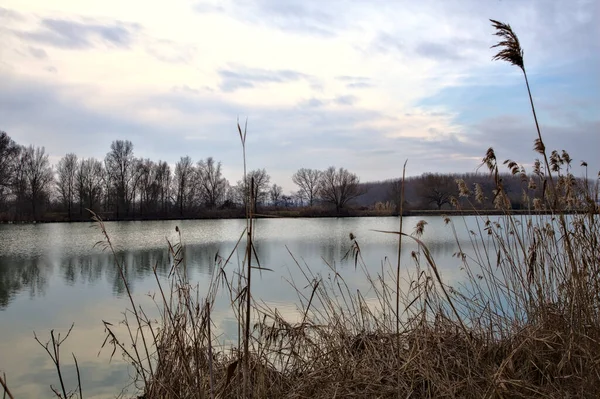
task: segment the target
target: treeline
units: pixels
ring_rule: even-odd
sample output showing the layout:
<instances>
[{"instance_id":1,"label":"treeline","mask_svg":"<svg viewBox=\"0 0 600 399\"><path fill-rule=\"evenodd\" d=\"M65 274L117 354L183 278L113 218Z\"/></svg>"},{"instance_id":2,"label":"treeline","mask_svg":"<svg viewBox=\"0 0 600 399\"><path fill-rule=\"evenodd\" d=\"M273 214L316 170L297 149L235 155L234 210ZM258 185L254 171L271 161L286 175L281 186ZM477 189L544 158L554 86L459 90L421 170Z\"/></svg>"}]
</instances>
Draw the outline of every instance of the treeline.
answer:
<instances>
[{"instance_id":1,"label":"treeline","mask_svg":"<svg viewBox=\"0 0 600 399\"><path fill-rule=\"evenodd\" d=\"M463 204L467 201L459 195L459 187L457 181L464 181L466 186L475 191L476 185L481 191L483 197L481 202L474 201L469 208L494 209L495 184L493 180L488 174L480 173L452 173L448 174L434 173L425 173L419 176L406 177L404 184L404 210L448 210L454 207L453 200ZM400 203L402 183L401 179L363 183L364 194L357 198L356 204L361 207L375 207L381 209L398 209ZM524 206L522 199L524 185L527 187L527 194L534 197L541 196L541 190L536 187L529 189L529 181L524 181L522 176L518 176L507 173L502 175L504 189L511 203L511 208L518 209Z\"/></svg>"},{"instance_id":2,"label":"treeline","mask_svg":"<svg viewBox=\"0 0 600 399\"><path fill-rule=\"evenodd\" d=\"M89 220L88 208L107 220L242 217L248 205L257 213L277 211L282 215L297 216L356 215L368 211L372 214L396 214L400 208L401 179L361 183L358 176L343 168L330 167L325 170L300 168L291 178L298 190L285 195L281 186L271 182L271 178L264 168L248 171L246 181L240 180L233 185L222 176L222 164L211 157L194 162L189 156L182 157L173 167L166 162L134 157L134 144L125 140L114 141L104 159L80 158L74 153L67 154L55 165L50 164L48 155L43 147L23 146L16 143L4 132L0 131L0 221L64 221ZM491 209L498 208L495 182L486 174L448 174L426 173L420 176L406 178L404 186L404 209L408 211L450 209L468 201L469 208ZM533 199L543 197L542 176L527 175L522 172L501 175L506 208L519 209L530 207ZM473 198L468 199L460 193L457 181L473 193ZM570 183L583 187L585 179L575 179Z\"/></svg>"},{"instance_id":3,"label":"treeline","mask_svg":"<svg viewBox=\"0 0 600 399\"><path fill-rule=\"evenodd\" d=\"M507 172L498 174L502 187L502 195L498 194L496 180L488 173L454 173L450 174L426 173L420 176L406 177L404 184L404 210L410 211L421 210L448 210L457 208L486 210L507 209L519 210L533 209L536 201L544 197L544 176L541 172L528 174L521 168L511 170L507 167ZM356 199L356 205L364 209L387 210L393 212L399 209L402 185L401 178L391 180L365 183L361 185L364 193ZM598 206L599 187L600 179L595 181L575 177L569 172L555 180L556 189L584 202L586 198L595 199Z\"/></svg>"},{"instance_id":4,"label":"treeline","mask_svg":"<svg viewBox=\"0 0 600 399\"><path fill-rule=\"evenodd\" d=\"M80 158L74 153L66 154L56 165L52 165L43 147L23 146L14 142L6 132L0 131L0 221L89 220L88 208L108 220L214 217L228 217L243 216L246 206L251 206L256 213L260 208L319 207L339 212L362 193L358 177L343 168L330 167L326 170L301 169L292 177L299 190L286 195L281 186L271 182L271 178L264 168L248 171L246 181L242 178L234 186L223 176L221 163L210 157L195 162L188 156L182 157L173 167L166 162L134 157L134 145L128 140L114 140L104 159Z\"/></svg>"}]
</instances>

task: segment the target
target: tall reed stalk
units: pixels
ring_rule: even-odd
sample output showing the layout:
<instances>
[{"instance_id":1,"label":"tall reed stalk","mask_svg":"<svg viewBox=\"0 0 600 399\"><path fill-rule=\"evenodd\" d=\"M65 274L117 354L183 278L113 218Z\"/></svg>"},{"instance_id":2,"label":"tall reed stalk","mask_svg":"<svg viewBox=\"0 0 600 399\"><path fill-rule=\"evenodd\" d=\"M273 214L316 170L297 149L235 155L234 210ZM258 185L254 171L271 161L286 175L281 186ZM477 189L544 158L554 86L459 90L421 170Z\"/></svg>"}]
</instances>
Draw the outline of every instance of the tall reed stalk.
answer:
<instances>
[{"instance_id":1,"label":"tall reed stalk","mask_svg":"<svg viewBox=\"0 0 600 399\"><path fill-rule=\"evenodd\" d=\"M553 207L556 206L556 196L552 172L546 151L546 147L543 140L536 112L523 58L524 52L517 36L513 31L510 25L491 19L492 24L496 30L495 35L503 39L491 48L500 48L497 54L493 58L493 60L502 60L520 68L524 77L538 138L536 139L534 149L543 156L549 183L551 188L552 202Z\"/></svg>"},{"instance_id":2,"label":"tall reed stalk","mask_svg":"<svg viewBox=\"0 0 600 399\"><path fill-rule=\"evenodd\" d=\"M246 189L246 231L247 237L246 244L245 261L247 262L246 273L246 279L245 296L246 302L245 315L244 342L243 362L244 366L244 397L250 397L252 391L250 375L250 353L249 349L250 335L251 305L251 287L252 265L253 241L252 233L253 221L253 207L254 177L249 183L247 179L246 162L246 144L247 120L243 132L238 121L237 126L241 141L243 156L244 178L244 186Z\"/></svg>"}]
</instances>

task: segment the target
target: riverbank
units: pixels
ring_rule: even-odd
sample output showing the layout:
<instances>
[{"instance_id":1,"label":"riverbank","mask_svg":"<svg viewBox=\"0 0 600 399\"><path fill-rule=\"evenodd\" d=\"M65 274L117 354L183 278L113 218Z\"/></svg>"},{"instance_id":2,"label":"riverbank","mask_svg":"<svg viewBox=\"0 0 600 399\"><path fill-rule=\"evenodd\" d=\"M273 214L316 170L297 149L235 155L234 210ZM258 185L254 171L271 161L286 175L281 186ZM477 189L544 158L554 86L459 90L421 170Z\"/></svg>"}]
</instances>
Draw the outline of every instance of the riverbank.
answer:
<instances>
[{"instance_id":1,"label":"riverbank","mask_svg":"<svg viewBox=\"0 0 600 399\"><path fill-rule=\"evenodd\" d=\"M346 209L336 212L336 210L308 208L301 208L297 209L263 209L253 216L257 218L334 218L357 217L373 217L398 216L397 212L367 209ZM430 216L453 216L502 215L547 215L554 213L550 211L538 210L523 210L519 209L511 210L481 209L451 209L435 210L416 209L404 211L403 216L425 217ZM146 217L142 216L117 218L109 213L97 213L105 221L157 221L180 220L209 220L232 219L245 219L244 209L213 211L200 212L196 215L177 217ZM42 220L0 220L0 224L25 224L48 223L65 223L90 222L91 218L79 217L69 219L66 215L52 214ZM564 214L589 214L589 210L573 210L560 212ZM594 212L600 215L600 207Z\"/></svg>"}]
</instances>

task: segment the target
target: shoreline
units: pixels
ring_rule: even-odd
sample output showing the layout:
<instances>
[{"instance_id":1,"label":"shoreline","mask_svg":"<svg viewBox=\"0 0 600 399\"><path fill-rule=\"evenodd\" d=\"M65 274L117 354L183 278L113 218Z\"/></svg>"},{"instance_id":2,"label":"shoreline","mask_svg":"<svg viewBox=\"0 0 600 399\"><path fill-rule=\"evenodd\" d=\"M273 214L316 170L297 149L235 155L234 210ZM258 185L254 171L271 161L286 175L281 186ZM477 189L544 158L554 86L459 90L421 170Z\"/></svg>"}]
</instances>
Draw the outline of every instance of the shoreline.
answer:
<instances>
[{"instance_id":1,"label":"shoreline","mask_svg":"<svg viewBox=\"0 0 600 399\"><path fill-rule=\"evenodd\" d=\"M257 219L280 218L292 219L303 218L345 218L368 217L398 217L399 213L386 211L364 210L349 209L338 213L325 211L311 212L304 210L267 210L253 215ZM527 210L488 210L484 209L478 210L448 210L410 210L403 213L402 217L451 216L490 216L513 215L547 215L558 214L552 211L540 210L535 211ZM162 221L191 220L245 219L244 215L226 211L224 212L217 211L213 213L181 217L138 217L114 218L98 213L104 222ZM71 220L67 218L50 217L43 220L18 220L14 221L0 220L0 225L12 225L58 223L79 223L90 222L92 218L79 218ZM570 210L560 214L585 214L590 212L583 210ZM600 215L600 209L592 214Z\"/></svg>"}]
</instances>

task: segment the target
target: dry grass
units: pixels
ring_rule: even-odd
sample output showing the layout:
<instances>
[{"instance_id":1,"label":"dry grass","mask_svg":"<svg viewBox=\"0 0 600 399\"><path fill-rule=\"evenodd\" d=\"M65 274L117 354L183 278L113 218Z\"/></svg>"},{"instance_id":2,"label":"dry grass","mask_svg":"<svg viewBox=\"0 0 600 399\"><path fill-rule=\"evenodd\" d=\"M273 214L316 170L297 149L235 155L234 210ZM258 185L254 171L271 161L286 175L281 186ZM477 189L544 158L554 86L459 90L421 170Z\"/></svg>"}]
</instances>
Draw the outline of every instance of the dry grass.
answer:
<instances>
[{"instance_id":1,"label":"dry grass","mask_svg":"<svg viewBox=\"0 0 600 399\"><path fill-rule=\"evenodd\" d=\"M408 290L399 293L400 317L396 313L396 281L389 268L372 275L362 259L358 242L349 254L372 287L370 299L352 290L333 268L329 279L311 273L310 269L298 263L306 282L297 282L302 318L294 323L283 318L278 311L253 301L251 309L252 324L247 359L243 341L228 348L222 348L210 330L210 310L219 286L230 296L243 338L245 321L244 279L240 274L237 288L230 284L225 272L227 262L223 261L212 286L208 300L198 298L197 290L184 277L180 244L171 247L175 267L171 286L163 300L162 319L153 334L152 361L156 366L147 383L141 385L145 398L256 397L412 397L593 397L600 382L600 326L598 318L600 261L597 256L599 229L597 217L576 214L569 223L572 238L571 255L565 253L559 226L548 217L530 218L528 226L519 226L512 216L506 216L497 224L482 217L482 233L474 236L476 252L466 250L458 255L463 260L468 283L460 290L446 286L426 248L422 246L416 254ZM129 359L140 370L145 366L130 355Z\"/></svg>"},{"instance_id":2,"label":"dry grass","mask_svg":"<svg viewBox=\"0 0 600 399\"><path fill-rule=\"evenodd\" d=\"M293 322L251 297L249 311L244 264L228 276L229 260L223 260L215 277L207 300L201 299L184 276L180 244L171 247L174 263L172 285L163 300L161 327L155 333L151 362L157 366L142 389L146 398L260 397L293 398L324 397L397 397L424 398L451 397L595 397L600 383L600 223L589 186L574 186L565 154L554 158L557 181L554 201L560 208L550 209L551 215L536 214L544 204L532 204L529 216L477 216L478 230L472 232L470 248L460 247L456 255L463 265L466 280L462 287L447 286L426 246L419 240L426 223L417 224L414 235L392 233L416 242L420 249L413 253L414 264L402 266L410 270L408 280L400 284L398 269L390 264L375 273L363 262L359 243L352 237L353 245L347 256L354 260L357 269L370 283L369 298L349 287L333 267L328 278L313 274L308 267L296 262L306 280L293 282L299 298L300 319ZM219 287L229 296L238 325L240 341L224 349L211 332L210 310ZM481 194L458 181L461 195L475 202ZM486 158L492 178L498 174L493 150ZM501 183L497 183L498 208L505 206ZM589 211L567 216L562 212L571 209ZM459 229L450 218L446 221L453 230Z\"/></svg>"}]
</instances>

